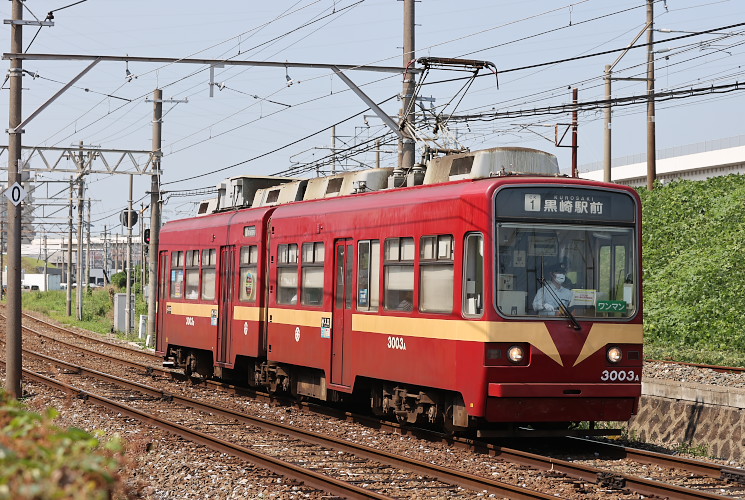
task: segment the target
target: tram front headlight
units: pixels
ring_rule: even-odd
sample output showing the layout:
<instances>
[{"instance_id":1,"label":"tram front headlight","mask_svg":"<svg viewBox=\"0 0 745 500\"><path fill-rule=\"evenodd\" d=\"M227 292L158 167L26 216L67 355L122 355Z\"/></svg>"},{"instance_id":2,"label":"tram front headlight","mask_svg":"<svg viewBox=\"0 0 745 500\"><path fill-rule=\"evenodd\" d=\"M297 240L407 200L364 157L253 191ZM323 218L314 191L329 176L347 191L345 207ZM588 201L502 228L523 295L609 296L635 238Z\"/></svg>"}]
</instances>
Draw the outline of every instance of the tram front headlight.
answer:
<instances>
[{"instance_id":1,"label":"tram front headlight","mask_svg":"<svg viewBox=\"0 0 745 500\"><path fill-rule=\"evenodd\" d=\"M618 347L610 347L607 352L607 358L609 362L615 364L619 362L623 359L623 355L622 350Z\"/></svg>"},{"instance_id":2,"label":"tram front headlight","mask_svg":"<svg viewBox=\"0 0 745 500\"><path fill-rule=\"evenodd\" d=\"M511 346L507 352L508 358L511 362L515 363L519 363L523 361L525 354L523 348L519 346Z\"/></svg>"}]
</instances>

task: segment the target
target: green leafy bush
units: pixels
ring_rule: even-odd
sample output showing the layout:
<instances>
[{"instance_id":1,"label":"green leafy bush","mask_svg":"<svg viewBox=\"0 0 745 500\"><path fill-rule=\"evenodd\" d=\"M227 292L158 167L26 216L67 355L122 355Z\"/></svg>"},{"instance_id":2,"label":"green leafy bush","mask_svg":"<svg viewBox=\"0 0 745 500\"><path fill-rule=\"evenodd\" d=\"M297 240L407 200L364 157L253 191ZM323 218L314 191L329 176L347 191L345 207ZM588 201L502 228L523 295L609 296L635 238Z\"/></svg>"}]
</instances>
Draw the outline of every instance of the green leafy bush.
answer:
<instances>
[{"instance_id":1,"label":"green leafy bush","mask_svg":"<svg viewBox=\"0 0 745 500\"><path fill-rule=\"evenodd\" d=\"M118 288L122 288L126 287L126 273L124 272L119 272L111 276L111 282L114 286Z\"/></svg>"},{"instance_id":2,"label":"green leafy bush","mask_svg":"<svg viewBox=\"0 0 745 500\"><path fill-rule=\"evenodd\" d=\"M745 176L731 175L702 181L680 181L657 187L651 191L640 189L643 202L643 244L645 335L651 351L680 359L683 352L686 357L696 356L702 361L715 361L724 359L745 361L745 278Z\"/></svg>"},{"instance_id":3,"label":"green leafy bush","mask_svg":"<svg viewBox=\"0 0 745 500\"><path fill-rule=\"evenodd\" d=\"M44 415L29 412L18 402L8 398L4 392L0 392L0 498L68 498L91 499L126 498L133 497L134 492L127 489L119 473L124 460L123 443L115 436L104 443L100 437L77 428L61 429L50 422L59 415L55 409L48 409Z\"/></svg>"}]
</instances>

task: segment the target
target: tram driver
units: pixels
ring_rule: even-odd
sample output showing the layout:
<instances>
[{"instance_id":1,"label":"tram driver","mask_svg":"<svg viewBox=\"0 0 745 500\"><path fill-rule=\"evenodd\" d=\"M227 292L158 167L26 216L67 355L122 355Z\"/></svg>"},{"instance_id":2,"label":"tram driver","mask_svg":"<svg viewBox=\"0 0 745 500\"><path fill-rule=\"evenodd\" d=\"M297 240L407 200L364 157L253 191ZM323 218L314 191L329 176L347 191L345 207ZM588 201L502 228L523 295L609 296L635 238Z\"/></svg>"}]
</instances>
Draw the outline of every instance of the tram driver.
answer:
<instances>
[{"instance_id":1,"label":"tram driver","mask_svg":"<svg viewBox=\"0 0 745 500\"><path fill-rule=\"evenodd\" d=\"M549 268L550 277L550 281L544 280L544 285L537 292L533 302L533 309L541 315L548 316L562 315L562 307L568 308L573 296L573 292L565 286L567 280L566 275L566 270L562 264L557 264Z\"/></svg>"}]
</instances>

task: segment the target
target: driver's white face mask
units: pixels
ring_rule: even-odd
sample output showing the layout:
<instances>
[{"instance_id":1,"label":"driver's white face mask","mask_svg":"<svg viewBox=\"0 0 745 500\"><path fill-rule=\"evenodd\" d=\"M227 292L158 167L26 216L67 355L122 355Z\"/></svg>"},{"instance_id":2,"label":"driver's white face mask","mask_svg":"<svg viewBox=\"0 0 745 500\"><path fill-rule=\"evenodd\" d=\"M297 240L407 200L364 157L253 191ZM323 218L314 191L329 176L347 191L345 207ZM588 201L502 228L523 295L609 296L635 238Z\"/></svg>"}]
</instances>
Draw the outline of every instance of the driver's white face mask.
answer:
<instances>
[{"instance_id":1,"label":"driver's white face mask","mask_svg":"<svg viewBox=\"0 0 745 500\"><path fill-rule=\"evenodd\" d=\"M554 278L557 283L563 284L565 281L566 277L564 274L558 273L557 275L556 273Z\"/></svg>"}]
</instances>

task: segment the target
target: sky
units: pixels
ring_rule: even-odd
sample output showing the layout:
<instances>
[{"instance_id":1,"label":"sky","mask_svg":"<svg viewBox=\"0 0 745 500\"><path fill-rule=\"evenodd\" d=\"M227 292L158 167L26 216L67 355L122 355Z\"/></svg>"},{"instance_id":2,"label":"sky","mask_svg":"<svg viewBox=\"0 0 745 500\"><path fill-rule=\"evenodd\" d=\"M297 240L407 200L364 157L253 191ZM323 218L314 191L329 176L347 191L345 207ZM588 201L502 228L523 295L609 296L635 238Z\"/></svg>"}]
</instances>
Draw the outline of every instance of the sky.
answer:
<instances>
[{"instance_id":1,"label":"sky","mask_svg":"<svg viewBox=\"0 0 745 500\"><path fill-rule=\"evenodd\" d=\"M329 69L240 66L215 68L214 86L210 86L209 66L132 62L101 62L24 127L23 146L68 147L82 143L106 149L148 151L152 149L153 90L161 87L165 99L162 132L162 188L167 191L163 220L194 216L198 202L213 195L183 196L215 185L227 177L243 175L311 176L331 170L328 161L335 127L338 170L375 167L374 139L382 139L381 166L395 166L397 146L385 124ZM647 23L645 0L471 0L467 1L425 0L416 2L415 57L463 58L490 61L497 67L497 77L485 70L465 89L470 73L433 69L425 75L419 93L429 121L420 123L423 135L432 136L434 115L455 116L446 125L460 146L475 150L503 146L531 147L556 154L562 171L570 171L571 149L554 145L556 124L562 132L571 120L570 112L546 113L544 108L567 105L576 86L580 103L604 99L603 69L621 54L587 55L627 47ZM226 0L221 2L114 0L27 0L24 19L43 18L54 10L54 27L24 27L24 48L27 53L218 59L358 65L402 66L403 2L395 0L313 0L257 2ZM738 0L657 0L654 5L656 91L661 92L726 85L745 81L745 26L728 27L745 22L745 2ZM742 90L658 102L656 106L657 150L744 135L743 114L745 94ZM87 61L28 60L23 63L23 118L31 114L88 65ZM90 174L86 179L94 235L107 230L121 233L119 214L128 204L128 176ZM639 99L635 105L613 107L613 158L646 152L646 105ZM389 115L398 114L402 75L348 70L345 74ZM603 157L603 110L596 109L579 112L579 166L588 168ZM45 197L67 199L64 182L70 173L36 173L36 216L47 221L66 220L67 211ZM614 67L615 78L640 78L646 76L646 48L630 49ZM645 95L644 81L614 80L613 98ZM134 208L149 204L150 176L133 177ZM8 117L9 95L7 81L0 92L0 115ZM3 52L10 52L10 31L5 24L0 42ZM11 1L0 2L3 20L11 17ZM713 29L720 31L666 42L670 38ZM0 156L0 180L6 176L7 151ZM41 158L23 153L30 165L40 167ZM4 75L10 62L3 60Z\"/></svg>"}]
</instances>

